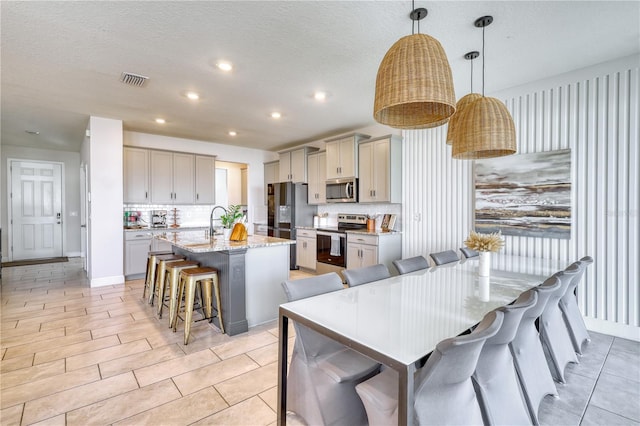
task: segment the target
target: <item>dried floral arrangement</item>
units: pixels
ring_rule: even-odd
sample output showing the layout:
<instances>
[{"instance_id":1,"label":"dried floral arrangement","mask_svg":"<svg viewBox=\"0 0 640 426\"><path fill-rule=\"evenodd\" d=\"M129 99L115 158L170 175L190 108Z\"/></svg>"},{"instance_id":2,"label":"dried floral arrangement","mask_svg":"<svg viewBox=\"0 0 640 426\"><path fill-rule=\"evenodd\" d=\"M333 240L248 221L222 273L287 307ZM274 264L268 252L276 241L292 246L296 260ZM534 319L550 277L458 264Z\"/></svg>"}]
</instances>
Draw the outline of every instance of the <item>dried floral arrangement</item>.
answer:
<instances>
[{"instance_id":1,"label":"dried floral arrangement","mask_svg":"<svg viewBox=\"0 0 640 426\"><path fill-rule=\"evenodd\" d=\"M469 236L465 241L465 245L471 249L481 252L497 252L505 245L500 232L493 233L487 234L478 233L472 230Z\"/></svg>"}]
</instances>

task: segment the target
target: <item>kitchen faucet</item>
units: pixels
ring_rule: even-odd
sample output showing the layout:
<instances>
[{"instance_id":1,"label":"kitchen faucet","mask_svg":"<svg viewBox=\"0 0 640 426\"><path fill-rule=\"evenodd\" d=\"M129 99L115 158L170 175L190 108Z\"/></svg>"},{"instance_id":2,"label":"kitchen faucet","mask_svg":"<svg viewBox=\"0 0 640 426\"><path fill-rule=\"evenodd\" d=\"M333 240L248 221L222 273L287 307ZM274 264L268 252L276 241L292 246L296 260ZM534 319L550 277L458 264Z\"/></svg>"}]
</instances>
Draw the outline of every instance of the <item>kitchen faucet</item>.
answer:
<instances>
[{"instance_id":1,"label":"kitchen faucet","mask_svg":"<svg viewBox=\"0 0 640 426\"><path fill-rule=\"evenodd\" d=\"M214 219L214 212L218 209L222 209L224 212L224 214L227 214L227 209L222 206L214 206L212 210L210 215L210 219L209 236L212 237L214 236L214 229L213 225ZM221 220L218 217L217 220Z\"/></svg>"}]
</instances>

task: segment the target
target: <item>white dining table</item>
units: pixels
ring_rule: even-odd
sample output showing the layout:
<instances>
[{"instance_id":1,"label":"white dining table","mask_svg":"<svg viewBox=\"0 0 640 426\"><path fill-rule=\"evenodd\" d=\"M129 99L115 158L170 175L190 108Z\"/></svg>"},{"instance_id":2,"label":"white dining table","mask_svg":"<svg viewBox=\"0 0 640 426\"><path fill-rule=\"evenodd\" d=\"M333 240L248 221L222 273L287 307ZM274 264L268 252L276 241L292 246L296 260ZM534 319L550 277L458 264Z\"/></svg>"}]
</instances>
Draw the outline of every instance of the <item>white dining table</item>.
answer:
<instances>
[{"instance_id":1,"label":"white dining table","mask_svg":"<svg viewBox=\"0 0 640 426\"><path fill-rule=\"evenodd\" d=\"M491 310L512 302L524 291L540 284L548 277L569 265L565 262L552 260L493 254L490 277L479 277L478 272L478 260L474 259L389 278L363 285L282 304L279 309L278 425L286 424L288 321L293 320L337 341L397 371L399 376L398 391L398 425L413 423L413 406L414 374L440 341L461 334L479 322Z\"/></svg>"}]
</instances>

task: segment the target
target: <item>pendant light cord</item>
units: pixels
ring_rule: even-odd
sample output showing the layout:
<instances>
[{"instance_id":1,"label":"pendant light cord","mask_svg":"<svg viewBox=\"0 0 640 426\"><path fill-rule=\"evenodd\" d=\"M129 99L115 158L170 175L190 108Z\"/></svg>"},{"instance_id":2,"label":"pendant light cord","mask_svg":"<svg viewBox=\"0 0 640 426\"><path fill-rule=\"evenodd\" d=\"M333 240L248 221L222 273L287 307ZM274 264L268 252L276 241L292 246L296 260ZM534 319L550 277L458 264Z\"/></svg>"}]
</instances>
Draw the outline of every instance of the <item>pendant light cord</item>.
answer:
<instances>
[{"instance_id":1,"label":"pendant light cord","mask_svg":"<svg viewBox=\"0 0 640 426\"><path fill-rule=\"evenodd\" d=\"M474 59L473 58L470 60L471 64L470 82L470 93L473 93L473 63Z\"/></svg>"},{"instance_id":2,"label":"pendant light cord","mask_svg":"<svg viewBox=\"0 0 640 426\"><path fill-rule=\"evenodd\" d=\"M412 17L412 35L416 34L415 33L415 22L416 22ZM412 0L412 14L415 9L415 0ZM419 20L418 22L418 33L419 31Z\"/></svg>"},{"instance_id":3,"label":"pendant light cord","mask_svg":"<svg viewBox=\"0 0 640 426\"><path fill-rule=\"evenodd\" d=\"M483 25L482 30L482 59L483 57L482 66L482 95L484 98L485 94L485 28Z\"/></svg>"}]
</instances>

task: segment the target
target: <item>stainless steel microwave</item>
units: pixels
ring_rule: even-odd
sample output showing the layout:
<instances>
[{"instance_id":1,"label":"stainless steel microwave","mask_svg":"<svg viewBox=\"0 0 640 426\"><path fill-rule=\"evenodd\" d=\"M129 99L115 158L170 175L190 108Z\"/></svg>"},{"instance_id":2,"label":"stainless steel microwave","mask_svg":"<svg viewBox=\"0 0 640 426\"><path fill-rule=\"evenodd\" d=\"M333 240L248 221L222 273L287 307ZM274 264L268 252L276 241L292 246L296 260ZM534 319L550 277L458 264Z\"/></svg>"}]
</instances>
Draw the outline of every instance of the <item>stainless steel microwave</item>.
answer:
<instances>
[{"instance_id":1,"label":"stainless steel microwave","mask_svg":"<svg viewBox=\"0 0 640 426\"><path fill-rule=\"evenodd\" d=\"M342 178L340 179L326 180L326 203L339 203L358 202L358 178Z\"/></svg>"}]
</instances>

